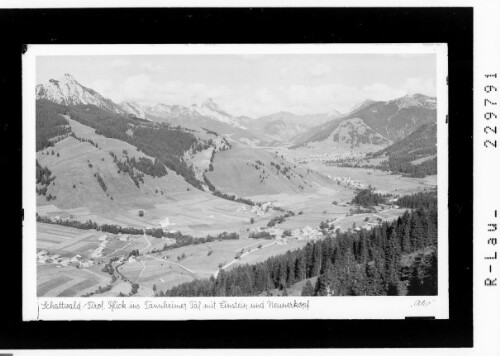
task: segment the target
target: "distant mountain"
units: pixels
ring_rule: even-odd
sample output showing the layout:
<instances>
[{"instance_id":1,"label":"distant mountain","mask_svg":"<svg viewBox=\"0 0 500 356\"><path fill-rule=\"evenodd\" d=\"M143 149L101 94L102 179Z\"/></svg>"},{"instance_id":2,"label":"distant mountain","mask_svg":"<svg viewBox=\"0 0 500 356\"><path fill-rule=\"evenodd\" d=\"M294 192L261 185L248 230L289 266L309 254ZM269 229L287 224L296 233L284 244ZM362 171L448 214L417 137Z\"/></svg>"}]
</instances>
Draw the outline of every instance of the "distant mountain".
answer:
<instances>
[{"instance_id":1,"label":"distant mountain","mask_svg":"<svg viewBox=\"0 0 500 356\"><path fill-rule=\"evenodd\" d=\"M260 126L279 120L290 123L299 124L308 127L312 127L318 125L341 115L338 111L332 111L329 113L309 114L305 114L301 115L285 111L281 111L276 113L257 118L253 122Z\"/></svg>"},{"instance_id":2,"label":"distant mountain","mask_svg":"<svg viewBox=\"0 0 500 356\"><path fill-rule=\"evenodd\" d=\"M147 113L141 105L135 102L130 101L132 102L124 102L120 105L123 110L127 113L142 119L147 119L145 118L149 115Z\"/></svg>"},{"instance_id":3,"label":"distant mountain","mask_svg":"<svg viewBox=\"0 0 500 356\"><path fill-rule=\"evenodd\" d=\"M401 140L396 142L373 155L375 157L383 155L407 157L410 160L420 159L421 158L434 155L437 153L437 123L427 123L422 125L409 135Z\"/></svg>"},{"instance_id":4,"label":"distant mountain","mask_svg":"<svg viewBox=\"0 0 500 356\"><path fill-rule=\"evenodd\" d=\"M296 144L293 147L305 145L310 142L320 142L328 139L344 120L359 119L368 127L388 140L394 142L402 139L410 134L416 129L424 124L436 121L436 99L420 94L416 94L411 96L408 95L397 99L385 102L381 101L366 101L360 104L351 112L345 116L331 120L321 125L312 128L295 140Z\"/></svg>"},{"instance_id":5,"label":"distant mountain","mask_svg":"<svg viewBox=\"0 0 500 356\"><path fill-rule=\"evenodd\" d=\"M373 103L375 103L375 101L373 100L367 99L351 107L348 111L349 114L360 110Z\"/></svg>"},{"instance_id":6,"label":"distant mountain","mask_svg":"<svg viewBox=\"0 0 500 356\"><path fill-rule=\"evenodd\" d=\"M149 119L155 121L165 121L170 122L174 121L177 123L190 120L201 121L208 119L243 129L245 129L238 118L234 117L226 112L212 99L208 99L200 105L194 104L188 107L179 105L169 105L161 103L150 105L142 105L135 102L125 102L121 103L122 109L141 118Z\"/></svg>"},{"instance_id":7,"label":"distant mountain","mask_svg":"<svg viewBox=\"0 0 500 356\"><path fill-rule=\"evenodd\" d=\"M261 135L273 141L284 142L282 141L289 142L297 136L306 132L311 128L341 115L338 111L332 111L329 113L299 115L283 111L276 113L258 118L247 124L251 130L258 132Z\"/></svg>"},{"instance_id":8,"label":"distant mountain","mask_svg":"<svg viewBox=\"0 0 500 356\"><path fill-rule=\"evenodd\" d=\"M351 119L343 120L332 133L330 139L335 142L351 145L353 148L362 144L387 145L391 142L388 139L376 132L367 125L360 118L353 118Z\"/></svg>"},{"instance_id":9,"label":"distant mountain","mask_svg":"<svg viewBox=\"0 0 500 356\"><path fill-rule=\"evenodd\" d=\"M36 86L36 99L45 99L55 103L68 106L75 105L91 105L119 114L125 114L125 111L111 100L103 96L94 90L86 87L82 85L77 81L70 74L66 73L61 79L51 79L44 83Z\"/></svg>"}]
</instances>

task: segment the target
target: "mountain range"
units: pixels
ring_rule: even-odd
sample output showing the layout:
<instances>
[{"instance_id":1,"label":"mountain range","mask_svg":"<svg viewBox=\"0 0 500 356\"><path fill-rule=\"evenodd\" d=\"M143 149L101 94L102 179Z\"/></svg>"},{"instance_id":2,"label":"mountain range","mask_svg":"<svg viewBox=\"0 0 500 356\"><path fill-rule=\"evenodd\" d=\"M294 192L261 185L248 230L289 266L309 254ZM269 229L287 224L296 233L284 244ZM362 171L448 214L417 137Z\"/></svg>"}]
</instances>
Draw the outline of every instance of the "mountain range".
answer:
<instances>
[{"instance_id":1,"label":"mountain range","mask_svg":"<svg viewBox=\"0 0 500 356\"><path fill-rule=\"evenodd\" d=\"M163 122L190 128L202 128L224 134L229 134L233 139L251 145L287 146L292 148L307 147L314 143L322 143L327 146L329 143L349 145L356 148L363 144L385 146L405 138L420 126L436 120L436 99L422 94L408 95L397 99L386 101L366 100L354 106L348 113L344 114L334 110L328 113L301 115L283 111L257 118L230 115L211 98L202 103L188 106L176 105L168 105L163 103L151 104L144 104L132 101L116 103L90 88L84 86L69 74L65 74L61 79L51 79L45 83L36 86L36 97L67 106L92 105L115 114L125 115L155 122Z\"/></svg>"}]
</instances>

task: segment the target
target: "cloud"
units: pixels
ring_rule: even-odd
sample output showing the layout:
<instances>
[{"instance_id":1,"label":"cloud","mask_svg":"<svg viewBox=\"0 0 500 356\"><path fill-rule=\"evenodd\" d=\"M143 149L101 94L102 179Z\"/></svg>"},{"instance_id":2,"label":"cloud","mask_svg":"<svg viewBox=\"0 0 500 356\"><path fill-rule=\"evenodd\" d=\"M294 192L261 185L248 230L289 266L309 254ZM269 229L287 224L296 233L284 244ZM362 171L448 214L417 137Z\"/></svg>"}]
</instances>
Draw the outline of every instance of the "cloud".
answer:
<instances>
[{"instance_id":1,"label":"cloud","mask_svg":"<svg viewBox=\"0 0 500 356\"><path fill-rule=\"evenodd\" d=\"M149 62L144 62L139 66L143 69L150 71L160 71L164 69L163 65L159 64L155 64L151 62L147 61Z\"/></svg>"},{"instance_id":2,"label":"cloud","mask_svg":"<svg viewBox=\"0 0 500 356\"><path fill-rule=\"evenodd\" d=\"M309 68L308 69L309 74L315 77L320 77L324 76L329 73L331 72L330 67L326 66L328 65L320 64L316 64Z\"/></svg>"},{"instance_id":3,"label":"cloud","mask_svg":"<svg viewBox=\"0 0 500 356\"><path fill-rule=\"evenodd\" d=\"M408 94L417 94L415 93L423 94L431 96L436 96L436 84L433 78L429 78L425 79L421 77L411 77L406 79L403 85L404 90L406 90Z\"/></svg>"},{"instance_id":4,"label":"cloud","mask_svg":"<svg viewBox=\"0 0 500 356\"><path fill-rule=\"evenodd\" d=\"M124 68L129 66L130 64L130 62L122 59L115 59L111 64L112 67L115 68Z\"/></svg>"},{"instance_id":5,"label":"cloud","mask_svg":"<svg viewBox=\"0 0 500 356\"><path fill-rule=\"evenodd\" d=\"M113 93L112 87L113 89L112 81L110 80L98 80L93 82L89 85L88 86L102 95L106 97L110 97Z\"/></svg>"},{"instance_id":6,"label":"cloud","mask_svg":"<svg viewBox=\"0 0 500 356\"><path fill-rule=\"evenodd\" d=\"M191 83L180 81L158 82L154 81L150 75L144 74L127 77L121 84L115 87L115 91L113 98L118 101L123 101L132 100L152 104L156 103L175 104L188 106L194 103L199 103L210 98L222 100L225 98L232 99L231 91L227 86L221 85L212 86L202 83Z\"/></svg>"},{"instance_id":7,"label":"cloud","mask_svg":"<svg viewBox=\"0 0 500 356\"><path fill-rule=\"evenodd\" d=\"M409 94L418 93L433 95L434 81L417 77L407 79L397 87L392 86L382 83L373 83L362 86L339 84L280 84L256 86L247 83L221 84L210 84L203 82L167 81L160 81L152 74L140 74L128 77L122 83L112 83L106 80L94 82L91 87L116 101L132 100L150 104L160 103L188 106L201 103L209 98L213 99L229 113L238 116L242 115L254 117L259 117L279 111L288 111L300 114L323 113L334 109L345 113L353 106L367 99L384 101L394 99Z\"/></svg>"},{"instance_id":8,"label":"cloud","mask_svg":"<svg viewBox=\"0 0 500 356\"><path fill-rule=\"evenodd\" d=\"M291 73L291 69L288 67L282 67L280 70L280 77L285 79L289 77Z\"/></svg>"}]
</instances>

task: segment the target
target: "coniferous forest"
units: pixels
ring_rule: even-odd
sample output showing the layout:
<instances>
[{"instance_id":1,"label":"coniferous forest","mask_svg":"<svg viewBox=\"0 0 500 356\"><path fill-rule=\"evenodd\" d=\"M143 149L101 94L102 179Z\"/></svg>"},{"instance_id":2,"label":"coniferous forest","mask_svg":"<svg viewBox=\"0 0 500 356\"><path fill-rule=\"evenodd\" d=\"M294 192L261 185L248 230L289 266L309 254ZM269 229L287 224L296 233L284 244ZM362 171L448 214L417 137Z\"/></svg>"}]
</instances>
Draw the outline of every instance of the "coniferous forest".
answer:
<instances>
[{"instance_id":1,"label":"coniferous forest","mask_svg":"<svg viewBox=\"0 0 500 356\"><path fill-rule=\"evenodd\" d=\"M163 165L183 176L186 181L198 189L202 189L202 184L196 177L192 167L184 161L183 154L190 149L195 149L199 143L194 135L184 129L166 124L153 123L134 117L129 117L112 113L91 105L66 106L53 103L47 100L37 100L37 151L53 145L54 138L64 135L71 135L71 130L67 121L62 115L67 114L74 120L84 125L94 128L97 134L127 142L146 154L155 158L154 164L144 161L134 161L129 163L139 170L144 171L155 176L161 176L167 173ZM135 127L133 138L126 134L131 125Z\"/></svg>"},{"instance_id":2,"label":"coniferous forest","mask_svg":"<svg viewBox=\"0 0 500 356\"><path fill-rule=\"evenodd\" d=\"M400 200L400 205L412 208L394 222L384 222L370 230L340 232L339 230L323 239L308 243L305 247L279 256L274 256L259 264L239 266L229 271L220 270L216 278L202 279L182 284L167 291L160 291L158 295L175 296L255 296L268 294L270 290L280 289L283 295L287 295L286 290L298 282L315 277L315 284L306 283L302 295L324 296L437 295L437 207L435 194L430 193L425 195L412 195Z\"/></svg>"}]
</instances>

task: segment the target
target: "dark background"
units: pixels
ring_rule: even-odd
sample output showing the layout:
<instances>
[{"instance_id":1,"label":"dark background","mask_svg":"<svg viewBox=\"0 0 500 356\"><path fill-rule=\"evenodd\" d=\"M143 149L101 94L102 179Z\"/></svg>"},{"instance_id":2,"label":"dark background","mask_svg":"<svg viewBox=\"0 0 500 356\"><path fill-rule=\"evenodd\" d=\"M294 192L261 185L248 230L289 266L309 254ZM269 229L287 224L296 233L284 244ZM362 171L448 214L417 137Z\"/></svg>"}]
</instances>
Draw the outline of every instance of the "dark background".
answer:
<instances>
[{"instance_id":1,"label":"dark background","mask_svg":"<svg viewBox=\"0 0 500 356\"><path fill-rule=\"evenodd\" d=\"M0 99L2 111L0 118L0 159L3 194L0 308L0 348L8 349L53 348L235 348L416 347L472 347L472 99L473 62L472 8L307 8L293 9L253 8L221 9L108 9L0 10ZM21 55L25 44L202 43L449 43L449 151L449 264L450 320L352 321L346 320L276 321L96 322L22 322L22 130Z\"/></svg>"}]
</instances>

